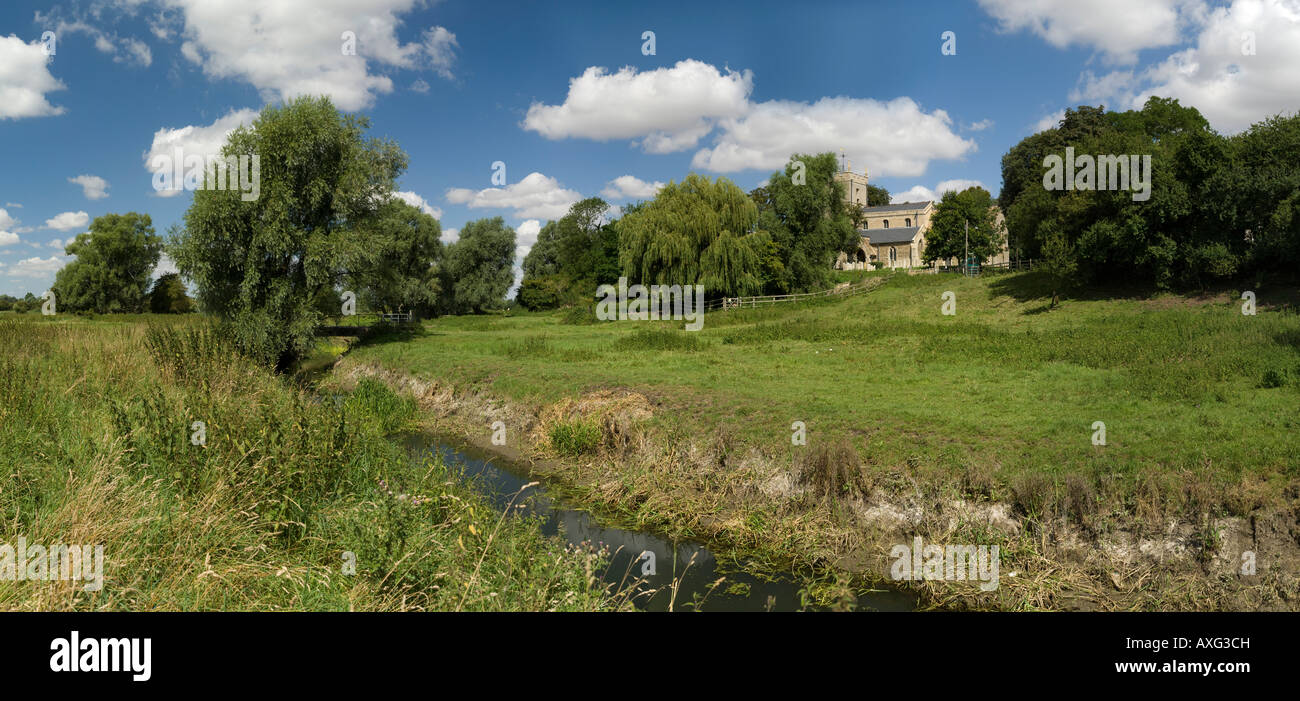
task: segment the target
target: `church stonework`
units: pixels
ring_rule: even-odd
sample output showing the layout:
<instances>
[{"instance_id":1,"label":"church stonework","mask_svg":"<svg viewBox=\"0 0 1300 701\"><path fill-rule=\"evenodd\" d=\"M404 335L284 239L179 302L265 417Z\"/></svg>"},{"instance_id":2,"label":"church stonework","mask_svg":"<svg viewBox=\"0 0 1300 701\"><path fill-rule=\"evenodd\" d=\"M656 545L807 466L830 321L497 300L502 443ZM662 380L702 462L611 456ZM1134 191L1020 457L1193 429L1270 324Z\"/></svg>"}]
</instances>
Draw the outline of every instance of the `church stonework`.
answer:
<instances>
[{"instance_id":1,"label":"church stonework","mask_svg":"<svg viewBox=\"0 0 1300 701\"><path fill-rule=\"evenodd\" d=\"M834 180L843 184L846 204L861 209L865 226L859 229L860 238L859 247L850 254L840 253L834 265L837 270L869 270L878 267L896 269L936 267L941 261L927 267L923 262L927 234L936 203L932 201L900 203L871 207L867 206L868 177L865 168L862 174L852 173L850 164L845 160L842 170L834 175ZM1002 252L986 262L992 264L1005 263L1010 257L1004 241ZM942 263L952 266L959 264L959 260L953 259ZM997 212L997 220L1001 224L1002 214Z\"/></svg>"}]
</instances>

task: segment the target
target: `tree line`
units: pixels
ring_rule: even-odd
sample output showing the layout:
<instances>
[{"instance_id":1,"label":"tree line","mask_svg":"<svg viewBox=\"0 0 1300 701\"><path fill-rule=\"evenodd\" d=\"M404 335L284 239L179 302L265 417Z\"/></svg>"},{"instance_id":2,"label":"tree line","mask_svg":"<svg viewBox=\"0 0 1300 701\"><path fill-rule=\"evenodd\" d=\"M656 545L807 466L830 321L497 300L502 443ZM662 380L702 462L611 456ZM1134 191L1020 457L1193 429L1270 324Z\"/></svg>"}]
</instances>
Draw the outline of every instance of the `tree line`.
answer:
<instances>
[{"instance_id":1,"label":"tree line","mask_svg":"<svg viewBox=\"0 0 1300 701\"><path fill-rule=\"evenodd\" d=\"M245 202L237 190L199 188L181 223L159 238L146 214L101 215L65 249L78 258L59 272L53 287L61 311L182 313L197 308L223 319L237 345L253 358L285 368L311 348L316 327L342 310L342 293L352 291L363 308L429 315L479 313L502 309L512 280L516 233L500 216L467 223L454 243L444 245L438 220L395 196L397 179L407 166L407 156L393 141L369 137L367 117L340 113L327 98L302 98L264 109L254 122L229 134L221 156L261 155L261 197ZM1293 168L1300 151L1300 117L1273 117L1232 138L1218 135L1195 109L1154 97L1141 110L1117 113L1087 106L1068 111L1058 126L1019 141L1002 159L1003 188L996 202L1005 216L1004 232L990 193L980 187L945 194L936 207L927 236L926 263L971 254L981 261L997 253L1008 235L1016 257L1045 259L1059 284L1139 279L1163 287L1200 284L1255 269L1293 267L1300 257L1300 169ZM661 188L653 198L617 209L596 196L575 203L561 219L546 222L522 265L524 276L515 301L528 310L590 305L596 287L626 277L631 284L702 284L710 297L811 291L829 286L836 256L858 248L863 212L845 201L833 153L796 154L760 187L746 193L728 178L692 174ZM1151 154L1154 173L1150 200L1137 201L1123 190L1053 190L1044 186L1044 160L1069 146L1079 153ZM26 311L40 304L30 293L25 299L0 297L0 307ZM149 280L164 250L180 271ZM889 191L871 185L868 206L888 204ZM181 279L194 285L193 301Z\"/></svg>"},{"instance_id":2,"label":"tree line","mask_svg":"<svg viewBox=\"0 0 1300 701\"><path fill-rule=\"evenodd\" d=\"M1021 256L1046 260L1059 286L1094 285L1117 281L1138 282L1162 289L1198 289L1242 274L1294 269L1300 258L1300 122L1300 116L1273 116L1230 138L1216 133L1196 108L1183 106L1175 99L1151 97L1140 110L1116 112L1086 105L1068 111L1056 127L1031 135L1012 147L1001 161L1003 185L999 198L1013 249ZM1132 190L1049 189L1044 182L1047 158L1063 155L1068 147L1078 154L1151 155L1150 198L1134 198Z\"/></svg>"}]
</instances>

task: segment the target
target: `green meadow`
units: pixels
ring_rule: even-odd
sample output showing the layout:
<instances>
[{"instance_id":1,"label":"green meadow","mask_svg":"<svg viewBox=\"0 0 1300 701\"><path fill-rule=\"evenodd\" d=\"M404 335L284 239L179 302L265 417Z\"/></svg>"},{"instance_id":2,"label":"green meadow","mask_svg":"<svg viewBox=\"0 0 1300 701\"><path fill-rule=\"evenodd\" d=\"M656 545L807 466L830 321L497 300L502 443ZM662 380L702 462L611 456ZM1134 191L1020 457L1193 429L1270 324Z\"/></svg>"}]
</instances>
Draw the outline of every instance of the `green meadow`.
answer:
<instances>
[{"instance_id":1,"label":"green meadow","mask_svg":"<svg viewBox=\"0 0 1300 701\"><path fill-rule=\"evenodd\" d=\"M809 447L847 442L859 454L867 481L900 471L920 483L971 497L1007 501L1032 518L1065 515L1103 529L1109 514L1134 513L1155 519L1173 515L1240 514L1280 502L1284 488L1300 476L1300 325L1293 288L1259 289L1259 314L1243 315L1239 289L1190 297L1109 289L1104 296L1072 298L1050 311L1048 281L1034 272L967 278L954 275L893 275L875 292L845 299L708 314L701 332L686 333L681 322L574 323L572 312L438 318L413 337L389 337L354 348L349 360L370 363L540 407L608 388L643 393L656 407L650 427L661 434L701 441L721 432L775 456L791 453L792 423L805 422ZM943 293L955 293L955 315L942 314ZM1095 422L1104 422L1105 445L1094 445Z\"/></svg>"}]
</instances>

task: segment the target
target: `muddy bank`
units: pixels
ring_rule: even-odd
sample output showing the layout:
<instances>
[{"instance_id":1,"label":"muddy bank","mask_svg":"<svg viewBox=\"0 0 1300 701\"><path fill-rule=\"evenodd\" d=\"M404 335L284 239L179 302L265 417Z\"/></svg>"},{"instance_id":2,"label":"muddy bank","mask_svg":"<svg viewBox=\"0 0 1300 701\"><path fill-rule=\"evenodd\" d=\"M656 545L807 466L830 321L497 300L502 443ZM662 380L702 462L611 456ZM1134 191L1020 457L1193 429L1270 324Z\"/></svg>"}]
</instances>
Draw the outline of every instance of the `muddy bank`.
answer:
<instances>
[{"instance_id":1,"label":"muddy bank","mask_svg":"<svg viewBox=\"0 0 1300 701\"><path fill-rule=\"evenodd\" d=\"M938 493L918 487L902 466L884 484L856 485L844 475L844 457L826 453L797 464L739 443L724 433L697 440L657 435L646 424L660 408L638 392L612 388L538 407L344 358L330 379L346 389L362 377L374 377L415 398L427 418L427 426L441 434L458 436L548 479L566 500L593 510L611 523L660 532L671 539L696 540L723 554L769 570L807 572L823 582L815 595L823 605L871 585L904 586L929 607L1010 610L1295 610L1300 607L1300 493L1290 493L1287 509L1202 522L1145 523L1121 516L1103 533L1088 532L1065 519L1030 520L1005 503L953 497L960 488ZM999 545L1000 570L996 589L985 592L976 582L933 579L895 582L898 545L911 545L919 535L925 544ZM589 453L560 456L552 436L557 425L577 422L599 427L598 441ZM494 426L505 428L505 445L493 445Z\"/></svg>"},{"instance_id":2,"label":"muddy bank","mask_svg":"<svg viewBox=\"0 0 1300 701\"><path fill-rule=\"evenodd\" d=\"M638 609L654 611L794 611L814 609L803 593L805 583L789 575L745 571L742 563L726 563L702 543L669 539L652 532L621 529L601 524L585 510L571 508L550 494L546 486L533 480L532 472L525 462L511 462L505 455L524 460L517 450L487 450L494 445L478 446L421 432L403 437L402 442L417 461L427 454L437 454L464 482L488 498L498 510L538 519L543 534L564 538L570 546L593 547L609 551L609 565L599 574L607 585L620 592ZM915 598L902 591L889 589L858 590L829 608L863 611L906 611L915 608Z\"/></svg>"}]
</instances>

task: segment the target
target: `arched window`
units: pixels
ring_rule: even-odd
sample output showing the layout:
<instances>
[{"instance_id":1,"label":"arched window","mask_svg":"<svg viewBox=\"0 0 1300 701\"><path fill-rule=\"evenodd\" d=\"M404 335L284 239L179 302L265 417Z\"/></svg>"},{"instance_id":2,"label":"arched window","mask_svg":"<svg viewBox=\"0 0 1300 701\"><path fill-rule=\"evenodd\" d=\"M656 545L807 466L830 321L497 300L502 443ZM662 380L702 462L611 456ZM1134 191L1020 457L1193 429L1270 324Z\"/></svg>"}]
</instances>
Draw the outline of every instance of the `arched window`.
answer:
<instances>
[{"instance_id":1,"label":"arched window","mask_svg":"<svg viewBox=\"0 0 1300 701\"><path fill-rule=\"evenodd\" d=\"M883 220L883 228L888 229L889 227L889 221L887 220Z\"/></svg>"},{"instance_id":2,"label":"arched window","mask_svg":"<svg viewBox=\"0 0 1300 701\"><path fill-rule=\"evenodd\" d=\"M912 223L910 218L906 218L908 219L905 219L905 226L907 227L911 227Z\"/></svg>"},{"instance_id":3,"label":"arched window","mask_svg":"<svg viewBox=\"0 0 1300 701\"><path fill-rule=\"evenodd\" d=\"M891 247L889 250L889 258L891 265L896 262L897 256L895 247Z\"/></svg>"}]
</instances>

